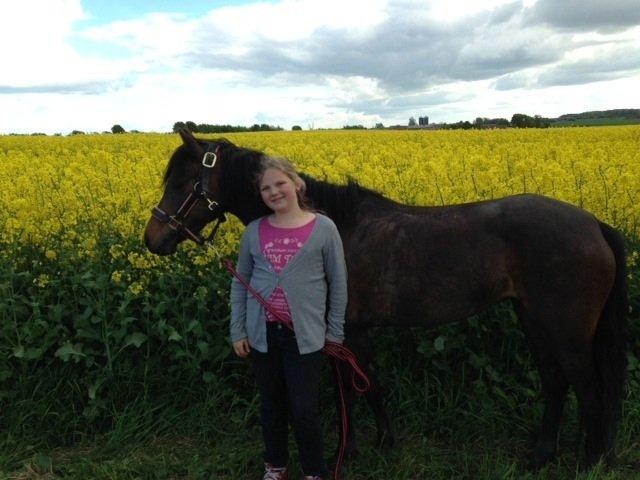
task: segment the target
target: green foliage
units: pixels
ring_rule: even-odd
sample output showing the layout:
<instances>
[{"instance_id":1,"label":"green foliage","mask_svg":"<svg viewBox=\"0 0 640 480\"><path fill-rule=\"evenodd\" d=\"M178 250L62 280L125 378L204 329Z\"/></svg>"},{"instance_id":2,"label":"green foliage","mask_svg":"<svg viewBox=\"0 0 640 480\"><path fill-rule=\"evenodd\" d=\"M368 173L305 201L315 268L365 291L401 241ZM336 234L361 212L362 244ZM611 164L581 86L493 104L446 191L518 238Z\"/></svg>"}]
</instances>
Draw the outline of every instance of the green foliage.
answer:
<instances>
[{"instance_id":1,"label":"green foliage","mask_svg":"<svg viewBox=\"0 0 640 480\"><path fill-rule=\"evenodd\" d=\"M250 132L267 131L279 131L284 130L278 126L273 126L266 124L255 124L250 127L226 125L210 124L196 124L191 121L179 122L174 123L172 131L175 133L182 129L187 129L192 132L205 134L214 133Z\"/></svg>"},{"instance_id":2,"label":"green foliage","mask_svg":"<svg viewBox=\"0 0 640 480\"><path fill-rule=\"evenodd\" d=\"M68 478L246 478L258 471L260 446L256 395L246 362L233 358L227 338L229 277L215 265L195 265L188 249L180 250L166 266L142 269L131 261L131 254L144 252L142 244L117 238L102 238L89 256L51 241L56 256L25 245L0 250L0 426L6 434L0 441L0 472L26 470ZM561 444L562 460L543 477L527 476L526 461L530 431L541 416L539 379L517 321L508 302L466 321L430 330L378 328L372 335L381 380L402 441L398 451L388 458L367 447L376 430L369 411L359 407L356 414L363 455L348 467L349 478L384 478L390 467L402 478L574 478L576 419L575 401L570 398ZM630 253L629 289L631 309L628 395L619 442L627 462L640 460L632 455L640 432L640 330L640 267L637 254ZM330 441L335 443L333 399L327 370L323 386L324 424L331 427ZM630 478L625 473L585 478ZM640 243L632 240L628 251L637 253Z\"/></svg>"}]
</instances>

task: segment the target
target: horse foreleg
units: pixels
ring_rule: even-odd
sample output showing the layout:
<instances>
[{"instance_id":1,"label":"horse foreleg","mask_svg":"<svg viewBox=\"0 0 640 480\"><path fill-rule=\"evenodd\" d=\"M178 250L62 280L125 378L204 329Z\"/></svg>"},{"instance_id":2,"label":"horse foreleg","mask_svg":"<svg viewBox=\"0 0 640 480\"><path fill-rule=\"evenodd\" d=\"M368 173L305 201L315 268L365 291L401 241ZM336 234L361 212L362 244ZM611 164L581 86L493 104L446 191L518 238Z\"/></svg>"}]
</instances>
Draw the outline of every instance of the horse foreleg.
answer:
<instances>
[{"instance_id":1,"label":"horse foreleg","mask_svg":"<svg viewBox=\"0 0 640 480\"><path fill-rule=\"evenodd\" d=\"M364 394L368 406L374 415L377 431L376 446L382 450L388 450L395 446L396 440L396 433L389 415L384 405L384 393L379 380L373 357L371 351L369 338L365 335L361 335L354 338L351 347L358 360L359 363L370 380L370 387Z\"/></svg>"}]
</instances>

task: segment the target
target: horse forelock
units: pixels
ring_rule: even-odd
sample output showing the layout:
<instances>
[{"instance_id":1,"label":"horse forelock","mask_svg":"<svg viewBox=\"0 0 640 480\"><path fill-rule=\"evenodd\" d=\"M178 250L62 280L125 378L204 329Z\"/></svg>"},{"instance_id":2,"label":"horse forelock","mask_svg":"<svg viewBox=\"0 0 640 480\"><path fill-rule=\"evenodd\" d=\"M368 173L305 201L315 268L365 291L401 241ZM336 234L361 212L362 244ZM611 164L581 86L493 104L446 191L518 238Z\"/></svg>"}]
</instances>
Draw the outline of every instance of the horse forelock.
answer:
<instances>
[{"instance_id":1,"label":"horse forelock","mask_svg":"<svg viewBox=\"0 0 640 480\"><path fill-rule=\"evenodd\" d=\"M161 185L166 186L170 179L175 175L181 176L186 173L186 166L191 162L199 162L201 159L194 158L186 144L179 145L171 156L164 173ZM219 139L210 140L196 139L203 149L203 150L207 150L212 144L221 146L223 150L230 148L236 149L237 147L231 142L225 138L217 138Z\"/></svg>"},{"instance_id":2,"label":"horse forelock","mask_svg":"<svg viewBox=\"0 0 640 480\"><path fill-rule=\"evenodd\" d=\"M162 180L162 185L166 187L168 183L170 178L181 170L184 170L185 163L188 161L188 156L185 145L180 145L174 152L171 156L164 173Z\"/></svg>"}]
</instances>

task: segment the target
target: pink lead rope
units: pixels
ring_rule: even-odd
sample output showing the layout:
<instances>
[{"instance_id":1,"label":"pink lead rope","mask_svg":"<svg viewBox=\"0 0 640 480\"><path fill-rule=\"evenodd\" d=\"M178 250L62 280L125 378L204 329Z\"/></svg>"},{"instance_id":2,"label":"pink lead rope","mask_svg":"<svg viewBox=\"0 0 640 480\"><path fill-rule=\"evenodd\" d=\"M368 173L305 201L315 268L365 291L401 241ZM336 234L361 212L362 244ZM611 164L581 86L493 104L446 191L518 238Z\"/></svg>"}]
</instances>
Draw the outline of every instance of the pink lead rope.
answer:
<instances>
[{"instance_id":1,"label":"pink lead rope","mask_svg":"<svg viewBox=\"0 0 640 480\"><path fill-rule=\"evenodd\" d=\"M343 461L346 444L348 423L344 395L343 380L337 362L342 361L347 363L351 366L352 372L352 384L355 390L360 393L364 393L370 388L371 384L370 380L360 367L355 356L352 351L337 342L326 341L322 351L332 360L336 374L339 388L341 407L342 437L340 442L340 446L334 472L334 480L339 480L339 474ZM278 312L235 270L233 263L230 259L223 259L222 261L225 269L241 283L244 287L264 308L286 325L287 324Z\"/></svg>"}]
</instances>

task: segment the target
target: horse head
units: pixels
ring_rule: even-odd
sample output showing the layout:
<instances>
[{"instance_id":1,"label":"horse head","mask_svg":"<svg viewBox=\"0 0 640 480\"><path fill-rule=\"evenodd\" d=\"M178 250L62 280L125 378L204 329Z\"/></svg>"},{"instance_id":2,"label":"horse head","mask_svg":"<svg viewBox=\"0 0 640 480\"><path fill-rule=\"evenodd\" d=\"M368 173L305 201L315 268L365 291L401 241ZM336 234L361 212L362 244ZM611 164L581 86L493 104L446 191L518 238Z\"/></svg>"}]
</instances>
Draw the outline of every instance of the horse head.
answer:
<instances>
[{"instance_id":1,"label":"horse head","mask_svg":"<svg viewBox=\"0 0 640 480\"><path fill-rule=\"evenodd\" d=\"M183 144L173 153L164 176L164 192L158 205L153 208L151 217L145 229L144 238L147 247L153 254L168 255L175 253L178 244L187 238L199 243L205 242L200 233L205 225L216 219L223 220L225 209L221 187L222 155L224 150L233 145L228 141L206 142L196 139L188 130L180 130L180 134Z\"/></svg>"}]
</instances>

